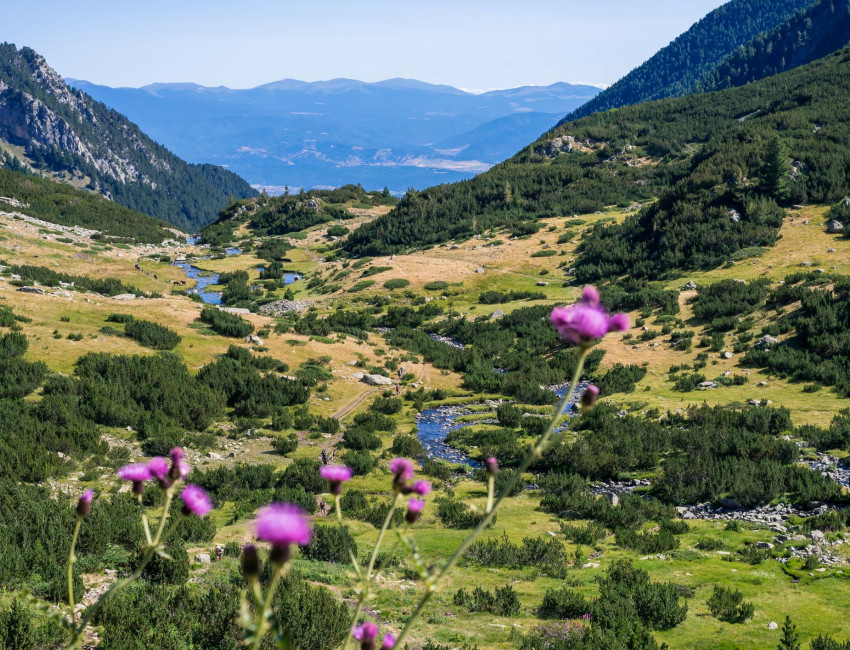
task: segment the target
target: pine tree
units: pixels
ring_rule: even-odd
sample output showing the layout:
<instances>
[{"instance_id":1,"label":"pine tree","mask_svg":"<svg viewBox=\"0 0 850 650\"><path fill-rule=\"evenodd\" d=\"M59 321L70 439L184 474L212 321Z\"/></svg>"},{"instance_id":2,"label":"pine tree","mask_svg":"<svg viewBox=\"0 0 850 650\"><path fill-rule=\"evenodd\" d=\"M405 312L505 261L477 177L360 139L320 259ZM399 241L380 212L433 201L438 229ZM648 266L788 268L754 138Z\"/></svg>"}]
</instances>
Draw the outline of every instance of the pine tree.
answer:
<instances>
[{"instance_id":1,"label":"pine tree","mask_svg":"<svg viewBox=\"0 0 850 650\"><path fill-rule=\"evenodd\" d=\"M778 650L800 650L802 645L798 643L798 636L796 633L796 625L792 624L790 617L786 615L786 618L783 627L783 635L778 646Z\"/></svg>"},{"instance_id":2,"label":"pine tree","mask_svg":"<svg viewBox=\"0 0 850 650\"><path fill-rule=\"evenodd\" d=\"M777 136L769 143L765 155L765 160L761 169L760 185L763 191L768 195L780 201L789 198L789 187L790 165L787 150L781 139Z\"/></svg>"}]
</instances>

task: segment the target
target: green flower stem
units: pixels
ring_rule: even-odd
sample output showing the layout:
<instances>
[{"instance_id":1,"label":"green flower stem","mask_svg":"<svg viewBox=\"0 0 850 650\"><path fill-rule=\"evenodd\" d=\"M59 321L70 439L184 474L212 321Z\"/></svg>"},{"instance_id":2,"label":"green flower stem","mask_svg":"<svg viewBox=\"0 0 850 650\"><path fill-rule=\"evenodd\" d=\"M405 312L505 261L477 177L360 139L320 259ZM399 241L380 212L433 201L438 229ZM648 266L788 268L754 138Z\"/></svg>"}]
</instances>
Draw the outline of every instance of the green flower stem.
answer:
<instances>
[{"instance_id":1,"label":"green flower stem","mask_svg":"<svg viewBox=\"0 0 850 650\"><path fill-rule=\"evenodd\" d=\"M131 575L124 579L115 583L94 603L86 609L79 625L75 629L66 648L70 649L76 647L79 640L91 619L105 601L114 594L124 589L139 578L157 550L160 544L164 540L162 536L175 490L175 484L167 489L163 514L160 520L156 537L146 546L141 563ZM169 536L180 520L180 517L168 531Z\"/></svg>"},{"instance_id":2,"label":"green flower stem","mask_svg":"<svg viewBox=\"0 0 850 650\"><path fill-rule=\"evenodd\" d=\"M359 615L362 609L363 605L369 594L371 583L371 576L378 553L384 537L390 525L401 496L400 492L397 492L385 519L371 554L366 572L363 578L357 605L352 620L349 632L344 642L343 650L346 650L350 641L353 632L356 627Z\"/></svg>"},{"instance_id":3,"label":"green flower stem","mask_svg":"<svg viewBox=\"0 0 850 650\"><path fill-rule=\"evenodd\" d=\"M286 573L291 565L290 561L283 563L275 563L273 566L273 571L268 590L262 604L262 608L258 617L255 637L252 646L252 650L259 650L263 639L266 633L268 615L280 581Z\"/></svg>"},{"instance_id":4,"label":"green flower stem","mask_svg":"<svg viewBox=\"0 0 850 650\"><path fill-rule=\"evenodd\" d=\"M358 561L349 541L349 539L344 527L340 501L341 501L341 495L334 495L335 507L336 516L339 528L356 574L359 579L362 576Z\"/></svg>"},{"instance_id":5,"label":"green flower stem","mask_svg":"<svg viewBox=\"0 0 850 650\"><path fill-rule=\"evenodd\" d=\"M141 518L146 539L146 540L149 545L152 542L149 524L145 508L143 504L142 497L141 493L137 497L138 503L141 510Z\"/></svg>"},{"instance_id":6,"label":"green flower stem","mask_svg":"<svg viewBox=\"0 0 850 650\"><path fill-rule=\"evenodd\" d=\"M76 562L75 551L83 517L78 514L75 527L73 534L69 553L67 573L68 587L68 602L73 614L73 610L75 606L74 598L73 579L73 564Z\"/></svg>"},{"instance_id":7,"label":"green flower stem","mask_svg":"<svg viewBox=\"0 0 850 650\"><path fill-rule=\"evenodd\" d=\"M569 389L560 403L552 420L547 428L511 476L495 501L491 510L486 514L475 528L456 550L432 581L428 585L426 591L396 641L396 647L403 648L401 644L421 614L430 599L435 592L438 583L456 564L469 547L491 522L500 504L518 482L521 476L535 460L541 457L559 420L579 382L589 348L583 347L580 352L576 367Z\"/></svg>"},{"instance_id":8,"label":"green flower stem","mask_svg":"<svg viewBox=\"0 0 850 650\"><path fill-rule=\"evenodd\" d=\"M495 483L495 477L492 475L490 475L488 481L488 497L486 509L487 513L491 512L493 508L494 499Z\"/></svg>"}]
</instances>

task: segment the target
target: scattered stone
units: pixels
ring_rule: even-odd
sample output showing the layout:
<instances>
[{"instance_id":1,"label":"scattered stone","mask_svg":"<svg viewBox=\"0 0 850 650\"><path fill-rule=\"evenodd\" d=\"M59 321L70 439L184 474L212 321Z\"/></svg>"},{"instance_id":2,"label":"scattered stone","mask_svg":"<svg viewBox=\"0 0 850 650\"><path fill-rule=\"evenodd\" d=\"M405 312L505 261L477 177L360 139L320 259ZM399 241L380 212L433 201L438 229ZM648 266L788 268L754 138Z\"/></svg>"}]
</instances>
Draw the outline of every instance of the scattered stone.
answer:
<instances>
[{"instance_id":1,"label":"scattered stone","mask_svg":"<svg viewBox=\"0 0 850 650\"><path fill-rule=\"evenodd\" d=\"M201 553L203 554L197 554L195 557L196 562L203 564L211 564L211 556L208 554Z\"/></svg>"},{"instance_id":2,"label":"scattered stone","mask_svg":"<svg viewBox=\"0 0 850 650\"><path fill-rule=\"evenodd\" d=\"M756 542L755 547L755 548L760 549L773 549L774 545L768 542L759 541L761 542Z\"/></svg>"},{"instance_id":3,"label":"scattered stone","mask_svg":"<svg viewBox=\"0 0 850 650\"><path fill-rule=\"evenodd\" d=\"M776 630L778 629L778 625L776 622L772 621L768 623L767 628L770 630Z\"/></svg>"},{"instance_id":4,"label":"scattered stone","mask_svg":"<svg viewBox=\"0 0 850 650\"><path fill-rule=\"evenodd\" d=\"M505 316L504 312L501 310L496 310L490 315L490 320L495 320L501 318Z\"/></svg>"},{"instance_id":5,"label":"scattered stone","mask_svg":"<svg viewBox=\"0 0 850 650\"><path fill-rule=\"evenodd\" d=\"M475 272L478 274L482 274L485 273L485 269L482 267L478 267Z\"/></svg>"},{"instance_id":6,"label":"scattered stone","mask_svg":"<svg viewBox=\"0 0 850 650\"><path fill-rule=\"evenodd\" d=\"M735 355L731 352L727 351L722 354L722 355L724 359L732 359L734 356Z\"/></svg>"},{"instance_id":7,"label":"scattered stone","mask_svg":"<svg viewBox=\"0 0 850 650\"><path fill-rule=\"evenodd\" d=\"M218 306L218 310L228 313L238 315L247 315L251 313L249 309L245 308L228 307Z\"/></svg>"},{"instance_id":8,"label":"scattered stone","mask_svg":"<svg viewBox=\"0 0 850 650\"><path fill-rule=\"evenodd\" d=\"M278 316L292 312L300 313L310 308L314 303L311 301L278 300L258 307L258 312L263 315L272 316Z\"/></svg>"},{"instance_id":9,"label":"scattered stone","mask_svg":"<svg viewBox=\"0 0 850 650\"><path fill-rule=\"evenodd\" d=\"M549 285L549 283L544 281L538 281L536 284L536 286L540 287L544 287Z\"/></svg>"},{"instance_id":10,"label":"scattered stone","mask_svg":"<svg viewBox=\"0 0 850 650\"><path fill-rule=\"evenodd\" d=\"M45 290L40 287L26 286L18 289L17 291L20 292L36 294L41 295L45 295Z\"/></svg>"},{"instance_id":11,"label":"scattered stone","mask_svg":"<svg viewBox=\"0 0 850 650\"><path fill-rule=\"evenodd\" d=\"M137 295L130 293L126 293L124 294L119 294L112 297L113 300L122 301L132 300L136 299Z\"/></svg>"},{"instance_id":12,"label":"scattered stone","mask_svg":"<svg viewBox=\"0 0 850 650\"><path fill-rule=\"evenodd\" d=\"M392 379L381 375L373 374L363 374L362 381L367 384L376 386L387 385L392 385L393 383Z\"/></svg>"},{"instance_id":13,"label":"scattered stone","mask_svg":"<svg viewBox=\"0 0 850 650\"><path fill-rule=\"evenodd\" d=\"M828 222L827 227L827 233L834 234L841 233L844 229L844 224L834 219Z\"/></svg>"},{"instance_id":14,"label":"scattered stone","mask_svg":"<svg viewBox=\"0 0 850 650\"><path fill-rule=\"evenodd\" d=\"M698 388L702 390L717 389L717 384L713 381L706 381L698 383Z\"/></svg>"},{"instance_id":15,"label":"scattered stone","mask_svg":"<svg viewBox=\"0 0 850 650\"><path fill-rule=\"evenodd\" d=\"M697 290L697 284L693 281L688 281L682 288L683 291L690 291Z\"/></svg>"},{"instance_id":16,"label":"scattered stone","mask_svg":"<svg viewBox=\"0 0 850 650\"><path fill-rule=\"evenodd\" d=\"M264 342L261 338L253 334L249 334L245 339L246 342L251 343L255 345L262 346Z\"/></svg>"}]
</instances>

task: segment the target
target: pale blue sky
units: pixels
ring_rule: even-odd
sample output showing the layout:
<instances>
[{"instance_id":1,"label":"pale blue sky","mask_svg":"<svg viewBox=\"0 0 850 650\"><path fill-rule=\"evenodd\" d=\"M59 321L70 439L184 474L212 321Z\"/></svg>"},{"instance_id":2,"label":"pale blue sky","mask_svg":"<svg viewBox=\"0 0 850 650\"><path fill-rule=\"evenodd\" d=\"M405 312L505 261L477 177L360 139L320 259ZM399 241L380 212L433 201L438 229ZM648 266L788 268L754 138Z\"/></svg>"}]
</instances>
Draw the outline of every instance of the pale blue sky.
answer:
<instances>
[{"instance_id":1,"label":"pale blue sky","mask_svg":"<svg viewBox=\"0 0 850 650\"><path fill-rule=\"evenodd\" d=\"M0 39L35 48L64 76L115 86L138 86L153 82L191 82L245 88L288 77L310 81L340 77L375 81L397 76L477 90L552 83L558 81L610 84L645 60L709 11L723 4L723 0L351 0L242 0L234 3L221 0L43 0L37 3L15 2L3 9Z\"/></svg>"}]
</instances>

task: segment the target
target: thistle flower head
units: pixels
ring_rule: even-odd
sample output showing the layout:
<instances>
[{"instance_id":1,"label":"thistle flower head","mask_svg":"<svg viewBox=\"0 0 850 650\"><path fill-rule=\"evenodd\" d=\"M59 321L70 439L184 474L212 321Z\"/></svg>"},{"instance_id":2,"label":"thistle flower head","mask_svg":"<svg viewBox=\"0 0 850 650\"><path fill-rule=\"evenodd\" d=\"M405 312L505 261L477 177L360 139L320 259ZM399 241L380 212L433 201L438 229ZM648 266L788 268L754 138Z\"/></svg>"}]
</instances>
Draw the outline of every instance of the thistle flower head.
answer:
<instances>
[{"instance_id":1,"label":"thistle flower head","mask_svg":"<svg viewBox=\"0 0 850 650\"><path fill-rule=\"evenodd\" d=\"M630 324L629 317L625 314L617 314L611 317L601 304L599 294L595 287L587 286L583 291L582 300L578 303L568 307L557 307L551 312L550 320L563 338L575 344L585 346L613 331L623 331L629 328Z\"/></svg>"},{"instance_id":2,"label":"thistle flower head","mask_svg":"<svg viewBox=\"0 0 850 650\"><path fill-rule=\"evenodd\" d=\"M381 645L382 650L391 650L395 647L396 641L396 637L389 633L386 633L383 639L382 647Z\"/></svg>"},{"instance_id":3,"label":"thistle flower head","mask_svg":"<svg viewBox=\"0 0 850 650\"><path fill-rule=\"evenodd\" d=\"M117 470L117 474L121 479L138 483L151 479L152 475L148 465L141 463L133 463L135 464L126 465L121 467Z\"/></svg>"},{"instance_id":4,"label":"thistle flower head","mask_svg":"<svg viewBox=\"0 0 850 650\"><path fill-rule=\"evenodd\" d=\"M335 495L341 494L342 490L342 483L349 481L353 475L353 470L347 466L339 465L328 465L319 467L320 475L330 483L331 493Z\"/></svg>"},{"instance_id":5,"label":"thistle flower head","mask_svg":"<svg viewBox=\"0 0 850 650\"><path fill-rule=\"evenodd\" d=\"M421 499L411 498L408 503L408 509L405 515L405 521L409 524L413 524L418 521L426 503Z\"/></svg>"},{"instance_id":6,"label":"thistle flower head","mask_svg":"<svg viewBox=\"0 0 850 650\"><path fill-rule=\"evenodd\" d=\"M199 517L203 517L213 509L213 503L210 497L202 487L196 485L190 484L185 487L180 496L184 504L183 509L185 515L193 514Z\"/></svg>"},{"instance_id":7,"label":"thistle flower head","mask_svg":"<svg viewBox=\"0 0 850 650\"><path fill-rule=\"evenodd\" d=\"M285 503L273 503L259 510L255 523L257 539L268 542L277 547L287 547L292 544L305 545L309 544L311 539L311 531L305 514L297 505Z\"/></svg>"},{"instance_id":8,"label":"thistle flower head","mask_svg":"<svg viewBox=\"0 0 850 650\"><path fill-rule=\"evenodd\" d=\"M355 628L352 633L353 638L357 640L365 643L373 641L377 637L379 630L378 625L370 621L366 621L361 625Z\"/></svg>"},{"instance_id":9,"label":"thistle flower head","mask_svg":"<svg viewBox=\"0 0 850 650\"><path fill-rule=\"evenodd\" d=\"M168 462L165 458L158 456L151 458L147 465L152 477L162 481L168 476L169 468Z\"/></svg>"},{"instance_id":10,"label":"thistle flower head","mask_svg":"<svg viewBox=\"0 0 850 650\"><path fill-rule=\"evenodd\" d=\"M488 475L493 476L497 475L499 470L499 466L498 461L495 457L488 457L485 462L485 470Z\"/></svg>"},{"instance_id":11,"label":"thistle flower head","mask_svg":"<svg viewBox=\"0 0 850 650\"><path fill-rule=\"evenodd\" d=\"M396 481L403 482L408 480L413 477L413 471L414 473L412 462L405 458L397 458L390 462L390 470L393 474Z\"/></svg>"},{"instance_id":12,"label":"thistle flower head","mask_svg":"<svg viewBox=\"0 0 850 650\"><path fill-rule=\"evenodd\" d=\"M430 493L432 488L431 483L427 481L422 480L414 483L413 488L413 492L420 496L425 496Z\"/></svg>"},{"instance_id":13,"label":"thistle flower head","mask_svg":"<svg viewBox=\"0 0 850 650\"><path fill-rule=\"evenodd\" d=\"M170 450L169 455L172 463L176 464L183 460L184 456L184 451L179 447L175 447Z\"/></svg>"}]
</instances>

